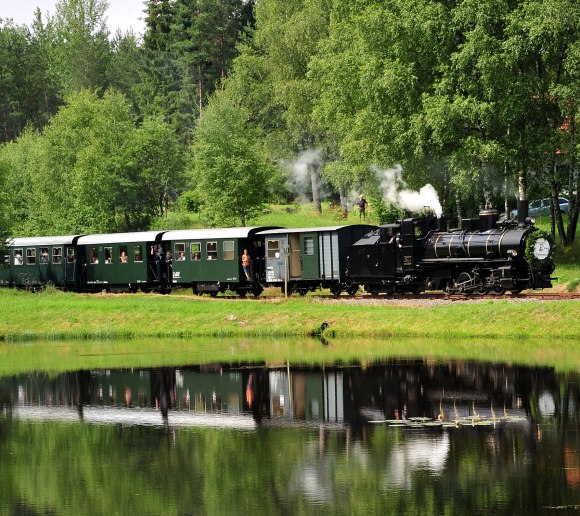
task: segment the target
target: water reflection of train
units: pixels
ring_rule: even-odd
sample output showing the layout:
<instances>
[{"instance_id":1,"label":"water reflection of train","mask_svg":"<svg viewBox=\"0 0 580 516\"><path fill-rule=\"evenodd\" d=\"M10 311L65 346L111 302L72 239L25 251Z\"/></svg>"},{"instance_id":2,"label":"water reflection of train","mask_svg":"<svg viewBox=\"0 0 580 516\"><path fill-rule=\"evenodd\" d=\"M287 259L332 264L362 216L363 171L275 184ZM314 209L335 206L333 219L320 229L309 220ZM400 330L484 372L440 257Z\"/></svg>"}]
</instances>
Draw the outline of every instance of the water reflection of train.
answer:
<instances>
[{"instance_id":1,"label":"water reflection of train","mask_svg":"<svg viewBox=\"0 0 580 516\"><path fill-rule=\"evenodd\" d=\"M257 424L272 425L315 424L358 431L372 421L419 418L450 420L477 415L485 419L497 415L508 415L525 423L562 415L578 414L578 393L561 394L554 371L458 362L443 365L420 361L394 361L388 364L326 368L248 365L207 365L176 369L112 370L82 371L54 376L37 373L0 380L0 404L15 417L82 420L89 422L164 425L236 426L253 429Z\"/></svg>"}]
</instances>

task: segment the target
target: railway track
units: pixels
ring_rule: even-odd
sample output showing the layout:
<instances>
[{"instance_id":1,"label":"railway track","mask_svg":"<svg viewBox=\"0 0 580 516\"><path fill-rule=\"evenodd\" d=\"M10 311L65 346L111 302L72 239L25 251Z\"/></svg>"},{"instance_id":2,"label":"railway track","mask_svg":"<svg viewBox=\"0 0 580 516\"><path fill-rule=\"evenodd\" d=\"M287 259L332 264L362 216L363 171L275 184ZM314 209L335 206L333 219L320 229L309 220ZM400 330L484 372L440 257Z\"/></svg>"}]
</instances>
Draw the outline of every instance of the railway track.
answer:
<instances>
[{"instance_id":1,"label":"railway track","mask_svg":"<svg viewBox=\"0 0 580 516\"><path fill-rule=\"evenodd\" d=\"M495 295L489 294L482 295L474 294L448 294L440 292L429 292L416 295L406 294L398 294L390 295L382 294L374 295L363 293L359 293L355 295L348 295L344 294L337 296L330 294L316 294L309 296L321 300L359 300L398 300L402 301L407 300L437 300L456 301L479 300L552 300L556 301L563 300L571 300L580 299L580 293L556 292L533 292L527 293ZM260 300L277 299L281 297L280 295L263 295L258 297L250 296L243 298L236 295L221 295L215 299L240 300L238 301L253 300Z\"/></svg>"}]
</instances>

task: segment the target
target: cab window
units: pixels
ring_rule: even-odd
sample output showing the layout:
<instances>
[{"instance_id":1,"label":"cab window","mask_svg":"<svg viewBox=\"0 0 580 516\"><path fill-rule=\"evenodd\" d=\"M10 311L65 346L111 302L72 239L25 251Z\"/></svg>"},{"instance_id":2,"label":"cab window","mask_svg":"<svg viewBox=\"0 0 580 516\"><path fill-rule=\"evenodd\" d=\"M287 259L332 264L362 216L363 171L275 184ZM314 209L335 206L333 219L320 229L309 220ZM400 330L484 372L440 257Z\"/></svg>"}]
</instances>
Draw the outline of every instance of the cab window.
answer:
<instances>
[{"instance_id":1,"label":"cab window","mask_svg":"<svg viewBox=\"0 0 580 516\"><path fill-rule=\"evenodd\" d=\"M52 252L52 263L55 264L61 264L62 262L62 247L53 247Z\"/></svg>"},{"instance_id":2,"label":"cab window","mask_svg":"<svg viewBox=\"0 0 580 516\"><path fill-rule=\"evenodd\" d=\"M218 256L217 249L217 242L207 242L206 245L206 250L207 260L217 260Z\"/></svg>"},{"instance_id":3,"label":"cab window","mask_svg":"<svg viewBox=\"0 0 580 516\"><path fill-rule=\"evenodd\" d=\"M278 240L267 240L267 257L270 258L279 258L280 256L280 241Z\"/></svg>"},{"instance_id":4,"label":"cab window","mask_svg":"<svg viewBox=\"0 0 580 516\"><path fill-rule=\"evenodd\" d=\"M224 241L223 244L223 259L226 260L234 260L235 257L234 252L234 241Z\"/></svg>"},{"instance_id":5,"label":"cab window","mask_svg":"<svg viewBox=\"0 0 580 516\"><path fill-rule=\"evenodd\" d=\"M195 261L197 261L201 260L202 256L201 249L201 244L200 242L190 243L190 251L191 259Z\"/></svg>"},{"instance_id":6,"label":"cab window","mask_svg":"<svg viewBox=\"0 0 580 516\"><path fill-rule=\"evenodd\" d=\"M26 251L26 261L27 265L34 265L36 262L36 249L34 248L28 248Z\"/></svg>"}]
</instances>

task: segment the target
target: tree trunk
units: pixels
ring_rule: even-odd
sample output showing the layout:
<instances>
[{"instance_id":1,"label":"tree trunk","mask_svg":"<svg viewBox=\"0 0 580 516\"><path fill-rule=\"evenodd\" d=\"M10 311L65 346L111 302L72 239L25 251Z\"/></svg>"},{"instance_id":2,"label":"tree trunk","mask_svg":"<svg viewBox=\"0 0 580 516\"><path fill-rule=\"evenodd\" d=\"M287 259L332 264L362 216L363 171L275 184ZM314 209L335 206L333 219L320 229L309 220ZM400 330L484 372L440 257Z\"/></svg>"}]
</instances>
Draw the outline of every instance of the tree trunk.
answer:
<instances>
[{"instance_id":1,"label":"tree trunk","mask_svg":"<svg viewBox=\"0 0 580 516\"><path fill-rule=\"evenodd\" d=\"M348 197L344 194L342 189L339 189L340 202L341 206L341 210L342 218L346 220L348 218L349 208L350 208L349 203Z\"/></svg>"},{"instance_id":2,"label":"tree trunk","mask_svg":"<svg viewBox=\"0 0 580 516\"><path fill-rule=\"evenodd\" d=\"M504 206L504 211L506 219L510 218L509 217L509 213L508 192L508 170L507 163L504 163L504 179L503 184Z\"/></svg>"},{"instance_id":3,"label":"tree trunk","mask_svg":"<svg viewBox=\"0 0 580 516\"><path fill-rule=\"evenodd\" d=\"M308 166L310 173L312 193L312 199L314 210L317 215L321 215L321 204L319 192L319 177L318 166L311 162Z\"/></svg>"},{"instance_id":4,"label":"tree trunk","mask_svg":"<svg viewBox=\"0 0 580 516\"><path fill-rule=\"evenodd\" d=\"M455 192L455 196L456 210L458 222L458 227L462 228L462 220L463 216L461 204L461 199L460 194L458 189L456 187Z\"/></svg>"},{"instance_id":5,"label":"tree trunk","mask_svg":"<svg viewBox=\"0 0 580 516\"><path fill-rule=\"evenodd\" d=\"M482 189L483 193L483 209L492 209L492 193L491 180L492 168L490 164L485 160L481 160Z\"/></svg>"},{"instance_id":6,"label":"tree trunk","mask_svg":"<svg viewBox=\"0 0 580 516\"><path fill-rule=\"evenodd\" d=\"M568 223L567 232L569 245L574 243L580 208L580 194L579 175L575 158L575 117L570 115L570 121L568 131L569 136L568 165L568 194L569 202ZM576 195L572 194L576 191Z\"/></svg>"}]
</instances>

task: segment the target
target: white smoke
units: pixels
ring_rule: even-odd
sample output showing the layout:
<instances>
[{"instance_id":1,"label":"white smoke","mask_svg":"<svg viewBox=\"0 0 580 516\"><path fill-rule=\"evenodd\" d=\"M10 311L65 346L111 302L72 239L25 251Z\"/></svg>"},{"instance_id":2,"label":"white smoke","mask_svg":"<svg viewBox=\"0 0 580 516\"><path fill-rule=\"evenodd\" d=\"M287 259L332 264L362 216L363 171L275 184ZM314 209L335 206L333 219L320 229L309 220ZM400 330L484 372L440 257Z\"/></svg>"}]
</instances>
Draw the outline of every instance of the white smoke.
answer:
<instances>
[{"instance_id":1,"label":"white smoke","mask_svg":"<svg viewBox=\"0 0 580 516\"><path fill-rule=\"evenodd\" d=\"M437 193L435 189L431 184L427 184L421 188L418 192L409 189L407 183L402 179L403 170L399 164L394 167L386 170L374 167L374 171L378 177L385 202L411 212L420 212L428 208L434 211L437 217L441 217L443 210Z\"/></svg>"},{"instance_id":2,"label":"white smoke","mask_svg":"<svg viewBox=\"0 0 580 516\"><path fill-rule=\"evenodd\" d=\"M311 192L312 188L310 169L311 166L315 166L320 171L324 163L323 156L323 151L320 149L309 149L300 153L295 161L289 164L288 168L291 174L290 180L294 191L298 194L304 203L309 202L307 192ZM322 197L321 185L320 172L318 175L318 183L319 193Z\"/></svg>"}]
</instances>

